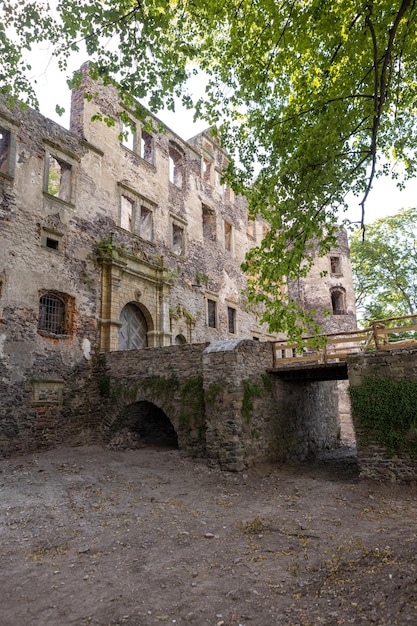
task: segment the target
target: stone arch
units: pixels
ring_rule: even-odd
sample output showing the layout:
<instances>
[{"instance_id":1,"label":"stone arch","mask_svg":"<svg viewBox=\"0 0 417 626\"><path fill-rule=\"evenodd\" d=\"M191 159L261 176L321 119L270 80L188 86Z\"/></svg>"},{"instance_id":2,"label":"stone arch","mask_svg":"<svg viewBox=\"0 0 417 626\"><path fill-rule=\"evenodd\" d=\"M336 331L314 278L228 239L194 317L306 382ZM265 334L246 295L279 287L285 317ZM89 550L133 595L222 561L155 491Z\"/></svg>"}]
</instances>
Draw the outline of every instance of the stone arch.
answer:
<instances>
[{"instance_id":1,"label":"stone arch","mask_svg":"<svg viewBox=\"0 0 417 626\"><path fill-rule=\"evenodd\" d=\"M178 449L178 438L176 430L172 422L165 412L154 403L144 400L140 400L123 406L109 429L108 436L111 447L135 447L154 446ZM115 442L119 442L119 446L115 445Z\"/></svg>"},{"instance_id":2,"label":"stone arch","mask_svg":"<svg viewBox=\"0 0 417 626\"><path fill-rule=\"evenodd\" d=\"M144 306L134 302L129 302L121 309L120 318L121 325L119 331L119 339L118 346L119 350L139 349L148 347L148 333L153 330L153 320L148 310Z\"/></svg>"},{"instance_id":3,"label":"stone arch","mask_svg":"<svg viewBox=\"0 0 417 626\"><path fill-rule=\"evenodd\" d=\"M332 308L333 315L346 315L346 291L342 286L339 286L331 288L330 293L331 298Z\"/></svg>"},{"instance_id":4,"label":"stone arch","mask_svg":"<svg viewBox=\"0 0 417 626\"><path fill-rule=\"evenodd\" d=\"M175 336L175 340L174 341L175 345L184 345L188 342L187 341L183 334L180 333Z\"/></svg>"},{"instance_id":5,"label":"stone arch","mask_svg":"<svg viewBox=\"0 0 417 626\"><path fill-rule=\"evenodd\" d=\"M101 432L103 440L109 442L113 434L124 428L129 428L125 422L127 407L133 404L152 405L155 412L161 411L171 423L174 430L177 435L177 447L188 454L198 457L205 456L206 442L206 425L204 408L200 404L199 386L201 382L198 377L192 377L182 381L174 375L167 377L151 376L144 378L140 377L134 381L113 383L110 381L109 385L114 394L111 402L101 414Z\"/></svg>"}]
</instances>

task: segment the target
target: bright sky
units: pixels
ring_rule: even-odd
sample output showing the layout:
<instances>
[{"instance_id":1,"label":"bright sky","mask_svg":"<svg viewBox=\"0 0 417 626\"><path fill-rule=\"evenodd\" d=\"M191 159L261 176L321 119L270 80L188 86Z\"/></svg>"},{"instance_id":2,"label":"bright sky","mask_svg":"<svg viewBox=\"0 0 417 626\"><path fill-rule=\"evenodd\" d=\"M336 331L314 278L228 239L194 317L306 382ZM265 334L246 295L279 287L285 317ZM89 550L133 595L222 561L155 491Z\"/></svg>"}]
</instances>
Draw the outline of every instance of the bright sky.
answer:
<instances>
[{"instance_id":1,"label":"bright sky","mask_svg":"<svg viewBox=\"0 0 417 626\"><path fill-rule=\"evenodd\" d=\"M33 74L32 78L36 81L36 89L39 100L41 113L68 128L69 124L70 92L66 83L66 75L60 72L55 61L47 50L43 49L35 55L31 55ZM374 187L369 196L366 205L366 222L397 212L400 208L408 208L417 205L417 181L411 181L404 190L400 191L396 186L395 182L388 178L382 178L375 181ZM206 129L206 124L202 122L194 124L192 118L192 112L179 107L176 113L165 111L158 114L159 118L170 128L185 140ZM346 215L352 222L360 222L361 216L361 210L358 203L359 199L353 198L350 204L350 209ZM74 59L68 73L79 68L84 60L79 57ZM55 113L55 104L65 107L66 111L62 118Z\"/></svg>"}]
</instances>

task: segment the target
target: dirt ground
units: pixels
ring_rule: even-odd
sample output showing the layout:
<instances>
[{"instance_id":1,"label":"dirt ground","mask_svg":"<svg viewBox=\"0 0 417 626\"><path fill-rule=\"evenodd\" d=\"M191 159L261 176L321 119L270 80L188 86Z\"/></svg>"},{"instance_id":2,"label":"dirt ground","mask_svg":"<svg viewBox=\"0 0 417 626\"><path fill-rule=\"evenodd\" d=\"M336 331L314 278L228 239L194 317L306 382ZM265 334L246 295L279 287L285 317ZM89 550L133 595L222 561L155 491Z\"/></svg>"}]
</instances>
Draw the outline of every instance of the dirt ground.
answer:
<instances>
[{"instance_id":1,"label":"dirt ground","mask_svg":"<svg viewBox=\"0 0 417 626\"><path fill-rule=\"evenodd\" d=\"M207 467L203 461L183 458L177 450L148 448L115 452L101 447L63 448L0 460L0 626L114 625L193 624L199 626L245 626L367 624L417 624L416 514L417 492L415 487L392 487L358 481L356 462L346 449L313 464L257 467L236 475Z\"/></svg>"}]
</instances>

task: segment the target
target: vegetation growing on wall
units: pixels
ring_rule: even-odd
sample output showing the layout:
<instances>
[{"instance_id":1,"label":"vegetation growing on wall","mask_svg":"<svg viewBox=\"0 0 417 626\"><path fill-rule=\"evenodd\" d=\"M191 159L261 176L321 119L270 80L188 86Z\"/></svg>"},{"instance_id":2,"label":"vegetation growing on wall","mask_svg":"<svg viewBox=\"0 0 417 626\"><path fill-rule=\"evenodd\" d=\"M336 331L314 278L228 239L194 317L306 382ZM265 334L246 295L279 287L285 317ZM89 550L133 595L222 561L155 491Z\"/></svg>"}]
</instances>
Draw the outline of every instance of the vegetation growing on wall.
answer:
<instances>
[{"instance_id":1,"label":"vegetation growing on wall","mask_svg":"<svg viewBox=\"0 0 417 626\"><path fill-rule=\"evenodd\" d=\"M243 387L244 391L243 396L241 411L243 418L248 422L249 422L254 408L253 399L262 397L263 391L261 385L257 382L252 382L248 380L243 380Z\"/></svg>"},{"instance_id":2,"label":"vegetation growing on wall","mask_svg":"<svg viewBox=\"0 0 417 626\"><path fill-rule=\"evenodd\" d=\"M194 431L197 435L198 439L203 439L205 434L205 414L204 399L203 380L201 376L191 377L181 384L176 375L167 378L162 376L153 376L148 378L141 383L142 388L151 390L154 395L166 401L172 400L175 394L179 394L180 404L179 425L182 430L182 435L188 437Z\"/></svg>"},{"instance_id":3,"label":"vegetation growing on wall","mask_svg":"<svg viewBox=\"0 0 417 626\"><path fill-rule=\"evenodd\" d=\"M179 421L181 426L187 429L189 435L193 429L196 429L199 439L203 438L206 430L205 421L205 410L204 397L203 380L201 376L197 376L188 379L180 388L181 408Z\"/></svg>"},{"instance_id":4,"label":"vegetation growing on wall","mask_svg":"<svg viewBox=\"0 0 417 626\"><path fill-rule=\"evenodd\" d=\"M170 376L172 377L167 378L163 376L152 376L142 381L141 384L143 388L151 390L154 394L158 396L163 397L170 395L179 389L180 385L178 378L174 375Z\"/></svg>"},{"instance_id":5,"label":"vegetation growing on wall","mask_svg":"<svg viewBox=\"0 0 417 626\"><path fill-rule=\"evenodd\" d=\"M99 379L99 391L101 396L104 397L109 397L110 395L110 377L107 375L101 375Z\"/></svg>"},{"instance_id":6,"label":"vegetation growing on wall","mask_svg":"<svg viewBox=\"0 0 417 626\"><path fill-rule=\"evenodd\" d=\"M386 447L389 454L402 453L409 454L412 458L417 458L417 381L403 379L395 380L390 378L374 376L364 377L361 386L349 388L353 415L359 426L365 440L365 446L368 438Z\"/></svg>"},{"instance_id":7,"label":"vegetation growing on wall","mask_svg":"<svg viewBox=\"0 0 417 626\"><path fill-rule=\"evenodd\" d=\"M213 383L206 389L205 394L205 400L207 404L213 405L215 402L217 397L220 393L222 389L222 386L218 383Z\"/></svg>"},{"instance_id":8,"label":"vegetation growing on wall","mask_svg":"<svg viewBox=\"0 0 417 626\"><path fill-rule=\"evenodd\" d=\"M243 398L242 402L241 413L246 422L250 421L254 406L253 402L255 398L259 398L272 391L272 378L267 374L263 374L260 380L251 381L247 380L243 380Z\"/></svg>"}]
</instances>

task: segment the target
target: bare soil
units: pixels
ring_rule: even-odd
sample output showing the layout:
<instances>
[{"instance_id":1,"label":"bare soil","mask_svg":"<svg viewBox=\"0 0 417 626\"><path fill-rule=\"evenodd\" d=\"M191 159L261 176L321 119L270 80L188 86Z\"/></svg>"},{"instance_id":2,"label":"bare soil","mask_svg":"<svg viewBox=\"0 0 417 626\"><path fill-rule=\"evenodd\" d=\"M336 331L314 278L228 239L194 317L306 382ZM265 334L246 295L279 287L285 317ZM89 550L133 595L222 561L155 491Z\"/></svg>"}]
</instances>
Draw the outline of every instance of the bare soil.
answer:
<instances>
[{"instance_id":1,"label":"bare soil","mask_svg":"<svg viewBox=\"0 0 417 626\"><path fill-rule=\"evenodd\" d=\"M0 626L116 625L191 624L199 626L244 626L368 624L417 624L417 563L416 488L359 482L352 449L347 448L312 464L256 467L238 475L207 467L204 461L183 458L178 450L143 448L138 450L116 451L95 447L57 449L0 460Z\"/></svg>"}]
</instances>

